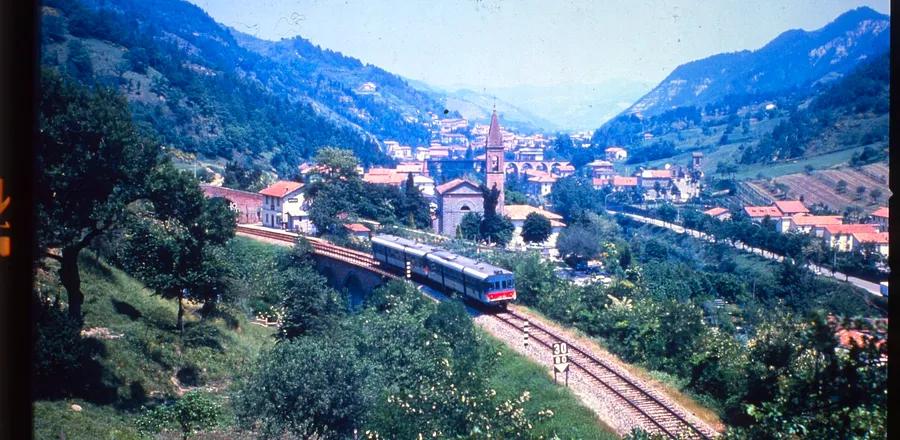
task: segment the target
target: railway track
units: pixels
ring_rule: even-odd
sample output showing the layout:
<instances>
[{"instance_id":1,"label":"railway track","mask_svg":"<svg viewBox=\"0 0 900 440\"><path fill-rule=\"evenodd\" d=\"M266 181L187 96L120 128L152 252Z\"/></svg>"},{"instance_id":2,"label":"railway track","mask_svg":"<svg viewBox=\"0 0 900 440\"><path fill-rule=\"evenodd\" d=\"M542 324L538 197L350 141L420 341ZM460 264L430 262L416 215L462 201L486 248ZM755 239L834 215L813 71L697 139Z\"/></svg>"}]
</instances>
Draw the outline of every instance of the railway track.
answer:
<instances>
[{"instance_id":1,"label":"railway track","mask_svg":"<svg viewBox=\"0 0 900 440\"><path fill-rule=\"evenodd\" d=\"M283 231L266 230L238 225L235 231L238 233L266 238L287 243L293 243L301 236L310 243L313 249L313 253L360 267L383 276L391 278L399 278L399 276L380 267L378 262L370 255L364 252L354 250L335 245L321 239Z\"/></svg>"},{"instance_id":2,"label":"railway track","mask_svg":"<svg viewBox=\"0 0 900 440\"><path fill-rule=\"evenodd\" d=\"M574 344L566 338L514 311L509 310L495 313L495 318L522 332L523 324L528 323L529 328L529 339L551 351L554 343L563 342L569 346L568 360L570 364L583 372L589 381L603 387L611 392L624 402L646 426L648 431L679 439L712 439L717 434L705 428L696 426L690 422L681 410L668 403L655 391L646 388L632 379L618 367L596 357Z\"/></svg>"},{"instance_id":3,"label":"railway track","mask_svg":"<svg viewBox=\"0 0 900 440\"><path fill-rule=\"evenodd\" d=\"M638 420L652 432L679 439L711 439L717 434L705 427L699 427L690 422L681 410L668 403L656 392L637 383L618 367L595 357L566 338L512 310L498 311L494 310L490 311L485 310L486 316L490 316L522 332L522 324L527 322L530 328L529 337L536 343L550 350L555 342L565 342L569 347L569 363L583 372L589 380L608 390L620 399L626 407L630 407ZM274 231L238 225L237 233L265 238L293 244L299 237L303 237L310 242L314 253L361 267L386 277L397 279L402 277L389 271L384 270L372 256L366 253L337 246L320 239L282 231Z\"/></svg>"}]
</instances>

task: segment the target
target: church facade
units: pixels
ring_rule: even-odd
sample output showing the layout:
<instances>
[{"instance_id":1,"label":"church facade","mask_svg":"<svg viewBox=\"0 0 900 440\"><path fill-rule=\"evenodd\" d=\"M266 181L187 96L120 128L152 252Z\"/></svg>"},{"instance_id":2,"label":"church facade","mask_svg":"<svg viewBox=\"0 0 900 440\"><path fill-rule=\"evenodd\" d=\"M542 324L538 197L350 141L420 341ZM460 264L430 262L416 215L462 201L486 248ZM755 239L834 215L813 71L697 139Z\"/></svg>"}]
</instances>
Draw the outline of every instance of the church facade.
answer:
<instances>
[{"instance_id":1,"label":"church facade","mask_svg":"<svg viewBox=\"0 0 900 440\"><path fill-rule=\"evenodd\" d=\"M464 215L471 212L484 213L484 198L480 186L475 182L465 179L454 179L436 187L436 194L437 208L434 229L439 234L447 236L455 236ZM506 173L503 142L496 109L491 116L491 123L485 145L486 150L484 167L485 175L485 185L490 189L496 188L499 192L499 196L497 208L498 213L504 213L504 192Z\"/></svg>"}]
</instances>

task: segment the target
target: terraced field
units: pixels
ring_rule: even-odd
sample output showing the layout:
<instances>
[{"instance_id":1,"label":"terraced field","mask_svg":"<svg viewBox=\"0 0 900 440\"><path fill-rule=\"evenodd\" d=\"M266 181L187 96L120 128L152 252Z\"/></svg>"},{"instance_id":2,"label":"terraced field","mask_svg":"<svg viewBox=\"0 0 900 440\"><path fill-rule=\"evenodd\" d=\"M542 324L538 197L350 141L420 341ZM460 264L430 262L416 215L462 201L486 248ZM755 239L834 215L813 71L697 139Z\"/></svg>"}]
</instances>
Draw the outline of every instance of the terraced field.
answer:
<instances>
[{"instance_id":1,"label":"terraced field","mask_svg":"<svg viewBox=\"0 0 900 440\"><path fill-rule=\"evenodd\" d=\"M810 174L796 173L774 178L771 183L764 181L752 181L753 187L775 199L789 198L794 199L803 197L807 205L821 203L836 211L840 212L850 206L858 206L868 211L880 206L885 206L891 194L888 184L889 169L887 163L874 163L857 169L846 167L817 171ZM787 195L779 198L779 191L773 187L779 183L788 186ZM876 188L880 189L883 193L876 201L870 197L870 191ZM842 180L847 182L847 190L841 194L837 190L838 182ZM867 190L861 198L857 197L856 188L862 186Z\"/></svg>"}]
</instances>

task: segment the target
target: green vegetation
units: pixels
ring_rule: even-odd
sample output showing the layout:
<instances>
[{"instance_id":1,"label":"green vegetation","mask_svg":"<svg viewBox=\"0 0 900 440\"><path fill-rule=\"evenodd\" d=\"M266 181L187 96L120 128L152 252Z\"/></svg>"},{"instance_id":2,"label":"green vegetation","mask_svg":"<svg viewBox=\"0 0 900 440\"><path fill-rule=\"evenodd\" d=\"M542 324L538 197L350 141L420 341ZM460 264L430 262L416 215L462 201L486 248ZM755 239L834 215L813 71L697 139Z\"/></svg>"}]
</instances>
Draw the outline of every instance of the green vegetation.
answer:
<instances>
[{"instance_id":1,"label":"green vegetation","mask_svg":"<svg viewBox=\"0 0 900 440\"><path fill-rule=\"evenodd\" d=\"M552 266L535 255L495 255L497 262L515 271L520 301L563 323L574 325L626 360L653 371L665 372L670 381L714 407L730 426L730 438L767 438L790 429L805 429L815 437L843 437L859 434L867 422L871 423L874 436L884 437L886 365L878 360L884 352L872 342L849 350L838 347L833 328L825 321L826 312L846 319L884 315L882 311L864 302L867 296L848 286L816 277L797 265L748 262L724 244L712 245L665 231L636 224L623 217L618 219L628 240L606 242L604 264L615 280L611 285L572 286L555 277ZM798 353L806 353L818 362L807 361ZM822 407L831 404L841 416ZM620 259L628 253L627 265ZM809 390L817 390L811 400Z\"/></svg>"},{"instance_id":2,"label":"green vegetation","mask_svg":"<svg viewBox=\"0 0 900 440\"><path fill-rule=\"evenodd\" d=\"M502 246L511 241L514 227L510 218L497 212L500 192L497 188L489 189L482 184L483 204L484 214L473 212L465 214L461 220L458 233L461 237L489 243L495 243Z\"/></svg>"},{"instance_id":3,"label":"green vegetation","mask_svg":"<svg viewBox=\"0 0 900 440\"><path fill-rule=\"evenodd\" d=\"M527 215L523 223L522 230L522 238L527 243L542 243L548 239L552 232L551 221L544 216L535 212L532 212Z\"/></svg>"},{"instance_id":4,"label":"green vegetation","mask_svg":"<svg viewBox=\"0 0 900 440\"><path fill-rule=\"evenodd\" d=\"M385 225L399 225L424 229L430 225L430 214L428 202L415 185L410 173L402 189L393 186L372 184L363 181L356 171L359 161L350 150L327 147L319 151L316 157L316 161L322 171L314 173L309 177L305 190L307 197L313 200L310 209L310 217L320 233L338 237L346 237L346 230L343 225L361 218L374 220Z\"/></svg>"},{"instance_id":5,"label":"green vegetation","mask_svg":"<svg viewBox=\"0 0 900 440\"><path fill-rule=\"evenodd\" d=\"M98 336L78 336L77 329L64 352L84 350L89 354L79 365L78 371L66 376L62 370L41 381L42 387L36 390L34 419L36 438L57 438L61 430L69 438L137 438L137 419L142 413L139 407L163 404L176 396L179 389L202 387L219 393L227 389L235 374L250 365L258 354L273 343L273 330L250 324L245 315L221 306L217 317L200 317L198 304L188 303L184 335L177 334L177 306L153 293L137 280L99 260L90 253L81 256L80 267L86 299L84 310L85 328ZM43 304L50 310L59 310L52 298L60 298L62 288L52 271L40 270L36 286ZM41 365L48 355L36 353L35 365ZM68 406L74 403L83 407L82 412L75 412ZM38 328L47 328L48 322L39 322ZM57 263L45 260L52 270Z\"/></svg>"},{"instance_id":6,"label":"green vegetation","mask_svg":"<svg viewBox=\"0 0 900 440\"><path fill-rule=\"evenodd\" d=\"M247 165L264 170L274 169L285 178L295 174L297 165L326 145L341 145L353 150L365 164L389 162L372 137L391 138L409 145L428 144L428 129L408 116L442 109L435 100L409 86L402 78L334 52L324 50L300 38L283 41L262 49L263 41L225 29L197 7L186 2L167 0L150 5L140 2L119 0L103 3L52 0L44 2L47 37L42 40L42 65L62 69L83 84L105 84L128 96L137 125L168 146L210 158L220 157L230 161L249 159ZM365 81L376 81L380 95L355 94L354 89ZM328 116L314 108L327 108Z\"/></svg>"}]
</instances>

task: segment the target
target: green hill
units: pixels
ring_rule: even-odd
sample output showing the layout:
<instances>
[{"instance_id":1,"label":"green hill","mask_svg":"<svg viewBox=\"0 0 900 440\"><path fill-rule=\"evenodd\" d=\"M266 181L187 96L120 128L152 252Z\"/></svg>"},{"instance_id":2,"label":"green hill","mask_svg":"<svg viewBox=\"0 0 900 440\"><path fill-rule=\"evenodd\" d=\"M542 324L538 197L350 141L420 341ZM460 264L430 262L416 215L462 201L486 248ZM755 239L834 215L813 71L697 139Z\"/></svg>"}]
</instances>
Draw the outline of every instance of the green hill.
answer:
<instances>
[{"instance_id":1,"label":"green hill","mask_svg":"<svg viewBox=\"0 0 900 440\"><path fill-rule=\"evenodd\" d=\"M78 372L55 374L58 390L43 390L43 396L34 402L34 432L37 439L59 439L62 432L66 439L144 439L137 429L142 407L174 398L194 388L206 392L223 405L223 415L217 429L198 438L246 438L249 433L237 431L229 398L231 384L250 370L260 355L275 345L274 330L250 323L243 311L249 304L221 305L217 316L200 319L196 313L200 305L190 306L184 336L179 336L175 327L177 308L175 303L155 295L140 282L85 251L81 264L82 286L86 296L84 333L94 335L70 340L69 346L51 345L47 348L80 352L82 344L89 355ZM554 384L545 369L518 355L479 331L492 349L502 354L496 368L487 376L500 397L513 398L527 389L534 398L524 406L529 413L549 408L555 415L537 422L535 434L547 437L612 439L617 437L567 390ZM259 277L272 270L274 262L285 252L285 248L238 237L231 242L229 249L241 267L237 277L253 284L261 295L273 277ZM44 299L66 298L55 276L56 264L48 260L37 274L35 289ZM57 335L58 328L45 320L36 325L46 333ZM72 405L81 406L78 412Z\"/></svg>"},{"instance_id":2,"label":"green hill","mask_svg":"<svg viewBox=\"0 0 900 440\"><path fill-rule=\"evenodd\" d=\"M193 313L188 313L185 335L181 338L175 330L177 304L153 294L143 284L91 255L85 255L81 261L81 273L86 300L84 305L85 319L84 331L95 336L82 338L84 343L91 346L92 358L79 373L85 376L84 392L72 393L78 396L56 396L34 402L34 430L36 439L58 439L61 431L70 439L139 438L134 424L141 406L176 396L188 390L197 388L221 396L227 389L237 372L252 364L260 352L273 345L273 330L250 323L242 314L225 311L218 317L201 320ZM46 271L40 270L36 280L36 290L48 298L65 295L55 276L55 270ZM78 413L70 408L73 403L84 408Z\"/></svg>"}]
</instances>

